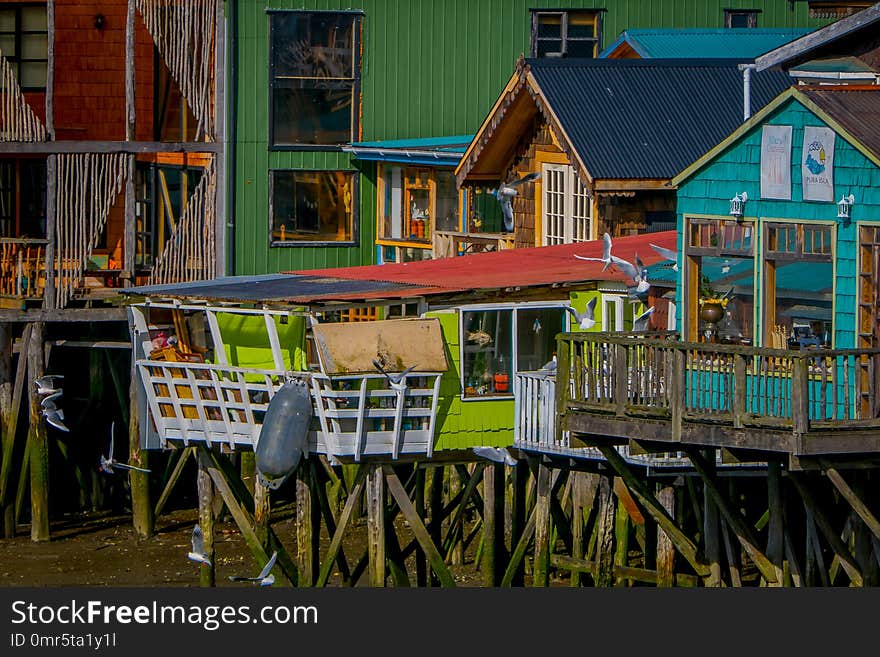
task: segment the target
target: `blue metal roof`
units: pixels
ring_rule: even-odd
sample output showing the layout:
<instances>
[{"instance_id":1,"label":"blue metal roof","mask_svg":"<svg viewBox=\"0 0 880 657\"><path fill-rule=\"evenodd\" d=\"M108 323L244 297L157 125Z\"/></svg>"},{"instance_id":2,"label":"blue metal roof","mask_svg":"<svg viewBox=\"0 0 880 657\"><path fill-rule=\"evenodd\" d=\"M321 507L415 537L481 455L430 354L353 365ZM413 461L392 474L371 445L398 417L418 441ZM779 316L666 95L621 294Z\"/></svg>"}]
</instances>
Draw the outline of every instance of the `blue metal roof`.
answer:
<instances>
[{"instance_id":1,"label":"blue metal roof","mask_svg":"<svg viewBox=\"0 0 880 657\"><path fill-rule=\"evenodd\" d=\"M670 179L732 133L743 122L743 80L738 60L726 59L629 59L544 59L527 59L533 76L591 177L598 179ZM777 70L751 74L750 93L753 114L791 85L791 77Z\"/></svg>"},{"instance_id":2,"label":"blue metal roof","mask_svg":"<svg viewBox=\"0 0 880 657\"><path fill-rule=\"evenodd\" d=\"M615 42L605 49L598 57L606 58L625 42L642 58L734 58L751 59L810 33L811 29L789 28L729 28L685 29L659 28L657 29L632 29L623 31Z\"/></svg>"},{"instance_id":3,"label":"blue metal roof","mask_svg":"<svg viewBox=\"0 0 880 657\"><path fill-rule=\"evenodd\" d=\"M437 166L456 166L473 138L473 134L457 136L356 142L342 149L353 154L360 160L380 161Z\"/></svg>"}]
</instances>

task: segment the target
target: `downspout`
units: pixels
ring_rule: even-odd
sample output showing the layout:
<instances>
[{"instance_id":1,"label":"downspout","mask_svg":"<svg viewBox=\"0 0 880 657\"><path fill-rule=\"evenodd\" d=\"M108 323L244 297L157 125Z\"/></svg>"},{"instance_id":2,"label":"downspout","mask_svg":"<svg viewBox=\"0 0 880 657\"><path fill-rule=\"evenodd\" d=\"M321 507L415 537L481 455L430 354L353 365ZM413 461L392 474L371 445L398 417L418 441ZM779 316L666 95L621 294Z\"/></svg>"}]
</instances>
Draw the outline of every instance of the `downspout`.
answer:
<instances>
[{"instance_id":1,"label":"downspout","mask_svg":"<svg viewBox=\"0 0 880 657\"><path fill-rule=\"evenodd\" d=\"M743 77L743 121L748 120L751 115L751 105L750 92L751 74L752 70L755 70L755 63L750 64L741 64L737 67L742 71Z\"/></svg>"},{"instance_id":2,"label":"downspout","mask_svg":"<svg viewBox=\"0 0 880 657\"><path fill-rule=\"evenodd\" d=\"M228 92L226 100L227 120L227 131L225 148L227 163L227 204L225 217L227 233L225 275L234 275L236 271L235 255L236 249L235 235L236 221L236 189L237 129L237 70L238 48L237 28L238 18L238 4L237 0L233 0L226 3L228 9L227 52L227 60L229 64Z\"/></svg>"}]
</instances>

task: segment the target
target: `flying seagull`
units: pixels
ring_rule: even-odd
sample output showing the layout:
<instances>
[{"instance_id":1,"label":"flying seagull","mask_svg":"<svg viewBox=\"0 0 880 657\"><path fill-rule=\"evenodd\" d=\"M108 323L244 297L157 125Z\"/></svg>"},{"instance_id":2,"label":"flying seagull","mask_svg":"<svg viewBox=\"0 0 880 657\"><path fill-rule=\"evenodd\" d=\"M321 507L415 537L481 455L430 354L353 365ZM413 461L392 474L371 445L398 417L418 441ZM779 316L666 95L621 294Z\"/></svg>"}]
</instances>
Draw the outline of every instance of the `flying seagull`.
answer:
<instances>
[{"instance_id":1,"label":"flying seagull","mask_svg":"<svg viewBox=\"0 0 880 657\"><path fill-rule=\"evenodd\" d=\"M47 423L62 431L69 432L69 429L63 424L64 415L63 410L56 407L55 408L43 408L41 412L46 419ZM50 402L50 404L54 407L54 403Z\"/></svg>"},{"instance_id":2,"label":"flying seagull","mask_svg":"<svg viewBox=\"0 0 880 657\"><path fill-rule=\"evenodd\" d=\"M191 541L192 545L192 551L188 553L187 558L193 561L211 566L212 565L204 550L204 537L200 525L196 524L193 529Z\"/></svg>"},{"instance_id":3,"label":"flying seagull","mask_svg":"<svg viewBox=\"0 0 880 657\"><path fill-rule=\"evenodd\" d=\"M52 394L60 392L63 389L54 387L54 379L64 379L63 375L44 375L44 376L37 378L34 382L37 389L37 393L42 395L45 394Z\"/></svg>"},{"instance_id":4,"label":"flying seagull","mask_svg":"<svg viewBox=\"0 0 880 657\"><path fill-rule=\"evenodd\" d=\"M113 458L114 447L115 421L111 425L111 438L108 457L100 455L100 470L109 474L113 474L116 468L128 470L133 470L146 473L151 471L147 469L120 463Z\"/></svg>"},{"instance_id":5,"label":"flying seagull","mask_svg":"<svg viewBox=\"0 0 880 657\"><path fill-rule=\"evenodd\" d=\"M233 576L229 576L230 581L246 581L259 582L260 586L271 586L276 581L271 571L275 564L277 557L277 551L272 554L272 555L260 573L255 577Z\"/></svg>"},{"instance_id":6,"label":"flying seagull","mask_svg":"<svg viewBox=\"0 0 880 657\"><path fill-rule=\"evenodd\" d=\"M47 396L42 399L40 403L42 409L47 410L57 410L58 408L54 401L62 396L62 392L59 391Z\"/></svg>"},{"instance_id":7,"label":"flying seagull","mask_svg":"<svg viewBox=\"0 0 880 657\"><path fill-rule=\"evenodd\" d=\"M506 449L502 448L486 447L474 447L473 451L476 455L491 461L505 464L511 466L515 466L517 462Z\"/></svg>"},{"instance_id":8,"label":"flying seagull","mask_svg":"<svg viewBox=\"0 0 880 657\"><path fill-rule=\"evenodd\" d=\"M650 307L636 318L633 323L633 332L643 332L647 331L650 318L655 309L654 306Z\"/></svg>"},{"instance_id":9,"label":"flying seagull","mask_svg":"<svg viewBox=\"0 0 880 657\"><path fill-rule=\"evenodd\" d=\"M603 254L601 258L597 258L574 255L575 258L587 261L596 261L605 263L602 271L604 271L612 264L612 258L611 254L612 242L610 235L606 232L603 236Z\"/></svg>"},{"instance_id":10,"label":"flying seagull","mask_svg":"<svg viewBox=\"0 0 880 657\"><path fill-rule=\"evenodd\" d=\"M518 194L517 188L523 184L537 180L541 176L540 172L533 172L526 175L502 184L496 189L491 192L500 203L503 215L505 228L508 233L514 231L514 217L512 205L512 198Z\"/></svg>"},{"instance_id":11,"label":"flying seagull","mask_svg":"<svg viewBox=\"0 0 880 657\"><path fill-rule=\"evenodd\" d=\"M408 374L418 366L414 365L408 367L399 373L391 373L386 371L379 360L373 359L373 364L379 372L383 374L389 382L391 388L398 391L402 391L406 389L406 385L405 380Z\"/></svg>"},{"instance_id":12,"label":"flying seagull","mask_svg":"<svg viewBox=\"0 0 880 657\"><path fill-rule=\"evenodd\" d=\"M584 330L588 330L597 324L594 318L594 311L598 297L594 297L587 302L584 312L579 312L570 306L565 307L568 312L573 316L580 329Z\"/></svg>"},{"instance_id":13,"label":"flying seagull","mask_svg":"<svg viewBox=\"0 0 880 657\"><path fill-rule=\"evenodd\" d=\"M669 249L650 243L649 245L662 257L667 260L673 262L672 271L678 271L677 252L673 250Z\"/></svg>"}]
</instances>

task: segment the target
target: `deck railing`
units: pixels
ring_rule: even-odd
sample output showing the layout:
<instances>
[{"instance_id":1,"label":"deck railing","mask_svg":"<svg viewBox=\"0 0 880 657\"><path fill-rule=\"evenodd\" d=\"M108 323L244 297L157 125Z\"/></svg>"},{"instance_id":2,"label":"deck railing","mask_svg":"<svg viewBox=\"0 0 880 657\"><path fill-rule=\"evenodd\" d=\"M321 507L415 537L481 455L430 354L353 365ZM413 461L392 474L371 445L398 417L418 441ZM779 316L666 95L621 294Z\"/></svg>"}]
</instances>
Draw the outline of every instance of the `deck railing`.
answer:
<instances>
[{"instance_id":1,"label":"deck railing","mask_svg":"<svg viewBox=\"0 0 880 657\"><path fill-rule=\"evenodd\" d=\"M0 295L21 298L38 298L42 297L46 277L45 252L48 241L44 239L0 238Z\"/></svg>"},{"instance_id":2,"label":"deck railing","mask_svg":"<svg viewBox=\"0 0 880 657\"><path fill-rule=\"evenodd\" d=\"M496 251L513 248L514 244L512 233L491 233L444 231L434 231L432 241L432 249L434 258L454 257L462 253L466 254L483 251Z\"/></svg>"},{"instance_id":3,"label":"deck railing","mask_svg":"<svg viewBox=\"0 0 880 657\"><path fill-rule=\"evenodd\" d=\"M880 350L824 350L792 351L688 342L600 333L575 333L560 335L558 349L558 379L568 381L557 396L558 415L574 409L621 416L671 419L674 432L683 420L731 425L785 429L804 434L812 429L879 427L877 385Z\"/></svg>"}]
</instances>

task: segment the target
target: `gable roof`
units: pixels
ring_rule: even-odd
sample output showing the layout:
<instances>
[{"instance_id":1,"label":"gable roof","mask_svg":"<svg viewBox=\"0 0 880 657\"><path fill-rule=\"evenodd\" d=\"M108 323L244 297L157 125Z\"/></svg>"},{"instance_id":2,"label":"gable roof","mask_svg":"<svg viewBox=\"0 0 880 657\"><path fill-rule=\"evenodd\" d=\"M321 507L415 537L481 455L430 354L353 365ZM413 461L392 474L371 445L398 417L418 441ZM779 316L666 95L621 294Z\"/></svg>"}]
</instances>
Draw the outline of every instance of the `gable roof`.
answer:
<instances>
[{"instance_id":1,"label":"gable roof","mask_svg":"<svg viewBox=\"0 0 880 657\"><path fill-rule=\"evenodd\" d=\"M755 59L756 70L760 71L775 67L785 68L796 65L817 57L832 55L853 54L849 52L837 52L833 49L851 49L862 44L866 41L864 33L869 30L876 32L880 18L880 3L877 3L777 48L760 56Z\"/></svg>"},{"instance_id":2,"label":"gable roof","mask_svg":"<svg viewBox=\"0 0 880 657\"><path fill-rule=\"evenodd\" d=\"M789 88L724 139L678 174L671 181L671 185L676 187L710 163L718 155L733 145L758 126L779 107L791 99L801 103L821 119L876 165L880 168L880 129L875 118L880 114L880 85L833 85L811 86L803 85Z\"/></svg>"},{"instance_id":3,"label":"gable roof","mask_svg":"<svg viewBox=\"0 0 880 657\"><path fill-rule=\"evenodd\" d=\"M654 29L631 29L623 31L617 39L598 56L602 58L613 58L619 48L626 43L640 58L734 58L751 59L809 33L811 29L797 28L698 28L690 29L658 28Z\"/></svg>"},{"instance_id":4,"label":"gable roof","mask_svg":"<svg viewBox=\"0 0 880 657\"><path fill-rule=\"evenodd\" d=\"M528 59L529 68L541 94L553 111L592 179L669 179L743 122L743 80L736 60L570 60ZM790 85L790 78L785 73L769 71L751 77L751 96L753 107L762 107Z\"/></svg>"}]
</instances>

